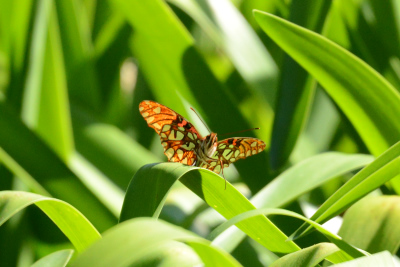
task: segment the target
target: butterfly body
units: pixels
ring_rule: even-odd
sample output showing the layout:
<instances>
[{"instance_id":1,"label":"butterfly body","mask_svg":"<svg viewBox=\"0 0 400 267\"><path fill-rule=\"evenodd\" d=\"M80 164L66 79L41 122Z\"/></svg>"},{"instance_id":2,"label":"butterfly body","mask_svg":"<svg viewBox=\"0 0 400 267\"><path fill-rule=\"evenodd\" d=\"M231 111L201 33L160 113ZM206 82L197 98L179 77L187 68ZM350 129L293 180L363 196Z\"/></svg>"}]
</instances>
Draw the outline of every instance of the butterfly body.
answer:
<instances>
[{"instance_id":1,"label":"butterfly body","mask_svg":"<svg viewBox=\"0 0 400 267\"><path fill-rule=\"evenodd\" d=\"M219 174L223 169L239 159L247 157L261 152L265 147L265 143L261 140L254 138L239 137L235 138L229 138L218 142L217 134L215 133L202 137L190 122L174 111L165 106L155 102L146 100L139 103L139 111L146 121L149 127L153 128L160 137L162 146L164 147L164 153L170 162L179 162L188 165L197 166L209 169Z\"/></svg>"}]
</instances>

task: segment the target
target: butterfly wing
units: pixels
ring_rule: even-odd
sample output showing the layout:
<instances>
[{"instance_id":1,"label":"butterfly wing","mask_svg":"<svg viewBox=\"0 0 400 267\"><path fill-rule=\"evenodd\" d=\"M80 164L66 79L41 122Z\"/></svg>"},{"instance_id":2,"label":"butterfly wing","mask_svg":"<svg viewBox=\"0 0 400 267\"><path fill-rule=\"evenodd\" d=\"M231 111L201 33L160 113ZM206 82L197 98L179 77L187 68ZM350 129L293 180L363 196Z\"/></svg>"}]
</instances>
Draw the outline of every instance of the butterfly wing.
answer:
<instances>
[{"instance_id":1,"label":"butterfly wing","mask_svg":"<svg viewBox=\"0 0 400 267\"><path fill-rule=\"evenodd\" d=\"M197 156L194 150L198 148L201 139L203 139L191 123L179 114L165 106L155 102L146 100L141 102L139 105L139 110L141 114L146 121L149 127L153 128L160 137L164 150L164 154L168 157L168 161L173 162L178 162L189 165L192 165L196 162Z\"/></svg>"},{"instance_id":2,"label":"butterfly wing","mask_svg":"<svg viewBox=\"0 0 400 267\"><path fill-rule=\"evenodd\" d=\"M229 138L218 142L217 149L213 156L213 160L208 161L200 165L200 167L206 168L211 170L217 173L221 173L222 169L228 167L232 163L236 162L237 160L246 158L252 155L258 154L264 150L266 146L265 142L259 139L254 138L240 137L235 138Z\"/></svg>"}]
</instances>

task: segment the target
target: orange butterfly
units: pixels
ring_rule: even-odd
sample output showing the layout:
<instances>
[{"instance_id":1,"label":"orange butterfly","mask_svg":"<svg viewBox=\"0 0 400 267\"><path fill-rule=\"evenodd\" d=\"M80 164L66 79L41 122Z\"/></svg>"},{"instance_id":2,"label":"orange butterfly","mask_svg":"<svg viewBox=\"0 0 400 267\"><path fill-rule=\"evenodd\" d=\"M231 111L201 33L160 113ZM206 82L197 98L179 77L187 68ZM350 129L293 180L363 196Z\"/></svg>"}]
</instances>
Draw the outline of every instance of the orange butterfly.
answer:
<instances>
[{"instance_id":1,"label":"orange butterfly","mask_svg":"<svg viewBox=\"0 0 400 267\"><path fill-rule=\"evenodd\" d=\"M164 153L170 162L178 162L188 165L197 166L211 170L218 174L231 164L239 159L245 158L263 151L266 145L263 141L255 138L240 137L234 138L229 138L218 142L217 133L212 133L203 138L191 123L179 114L165 106L155 102L146 100L139 103L139 111L146 121L149 127L153 128L161 138L161 143L164 148Z\"/></svg>"}]
</instances>

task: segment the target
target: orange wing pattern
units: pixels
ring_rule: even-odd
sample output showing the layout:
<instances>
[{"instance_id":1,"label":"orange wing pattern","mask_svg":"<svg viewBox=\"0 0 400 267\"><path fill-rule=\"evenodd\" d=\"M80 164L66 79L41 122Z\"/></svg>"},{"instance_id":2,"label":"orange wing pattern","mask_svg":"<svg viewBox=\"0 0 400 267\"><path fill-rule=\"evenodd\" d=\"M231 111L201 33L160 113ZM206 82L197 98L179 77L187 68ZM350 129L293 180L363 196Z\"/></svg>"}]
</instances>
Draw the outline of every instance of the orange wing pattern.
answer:
<instances>
[{"instance_id":1,"label":"orange wing pattern","mask_svg":"<svg viewBox=\"0 0 400 267\"><path fill-rule=\"evenodd\" d=\"M243 159L261 152L265 149L266 145L262 140L254 138L229 138L218 142L217 150L213 156L214 161L209 161L200 165L200 167L206 168L211 170L219 174L222 170L224 168L228 167L230 164L235 162L240 159ZM217 159L217 161L214 160Z\"/></svg>"},{"instance_id":2,"label":"orange wing pattern","mask_svg":"<svg viewBox=\"0 0 400 267\"><path fill-rule=\"evenodd\" d=\"M197 156L194 150L198 148L199 144L203 138L197 131L192 124L179 114L163 105L160 104L153 101L142 101L139 105L139 111L146 121L149 127L153 128L157 133L160 136L161 142L164 148L164 153L168 158L169 161L174 162L178 162L189 165L195 164Z\"/></svg>"}]
</instances>

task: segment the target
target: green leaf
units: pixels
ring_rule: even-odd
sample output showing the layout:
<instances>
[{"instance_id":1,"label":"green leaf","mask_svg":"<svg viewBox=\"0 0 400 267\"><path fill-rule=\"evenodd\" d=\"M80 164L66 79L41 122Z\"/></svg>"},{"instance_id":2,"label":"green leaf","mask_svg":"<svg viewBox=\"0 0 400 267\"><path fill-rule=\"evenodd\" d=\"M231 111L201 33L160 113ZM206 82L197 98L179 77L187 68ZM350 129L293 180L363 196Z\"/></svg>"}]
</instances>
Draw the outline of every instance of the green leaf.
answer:
<instances>
[{"instance_id":1,"label":"green leaf","mask_svg":"<svg viewBox=\"0 0 400 267\"><path fill-rule=\"evenodd\" d=\"M381 266L390 267L394 267L396 266L393 261L392 257L390 253L386 251L378 253L368 256L357 259L347 262L339 264L334 265L332 266L339 267L360 267L358 266L367 267L372 267Z\"/></svg>"},{"instance_id":2,"label":"green leaf","mask_svg":"<svg viewBox=\"0 0 400 267\"><path fill-rule=\"evenodd\" d=\"M172 225L162 221L148 218L138 218L121 223L104 233L103 238L94 244L79 256L72 262L71 266L75 267L82 266L113 266L115 267L130 266L142 260L146 255L158 249L158 246L163 246L165 242L173 240L188 241L188 244L197 252L204 262L211 264L208 266L240 266L240 264L231 256L220 249L211 246L209 242L184 229Z\"/></svg>"},{"instance_id":3,"label":"green leaf","mask_svg":"<svg viewBox=\"0 0 400 267\"><path fill-rule=\"evenodd\" d=\"M101 97L98 85L98 80L95 74L95 66L93 58L94 50L92 46L91 34L89 26L89 21L82 1L74 0L69 1L54 1L57 11L60 28L60 35L63 47L63 51L65 58L66 75L68 78L68 91L71 97L85 107L97 112L101 109Z\"/></svg>"},{"instance_id":4,"label":"green leaf","mask_svg":"<svg viewBox=\"0 0 400 267\"><path fill-rule=\"evenodd\" d=\"M67 88L60 35L56 18L56 13L51 1L40 1L37 12L33 34L27 80L25 90L22 114L25 123L31 128L35 129L39 134L53 149L62 158L66 160L73 150L73 141L68 99Z\"/></svg>"},{"instance_id":5,"label":"green leaf","mask_svg":"<svg viewBox=\"0 0 400 267\"><path fill-rule=\"evenodd\" d=\"M198 24L229 57L236 68L243 78L251 87L265 96L272 108L274 106L277 83L278 68L262 42L244 18L231 2L227 0L213 1L206 0L204 1L196 1L168 0L183 10L197 22ZM233 27L236 30L232 31Z\"/></svg>"},{"instance_id":6,"label":"green leaf","mask_svg":"<svg viewBox=\"0 0 400 267\"><path fill-rule=\"evenodd\" d=\"M400 134L400 126L397 122L400 115L400 94L380 75L357 57L320 35L314 33L275 16L255 10L254 15L262 28L280 47L294 59L318 81L350 120L370 151L376 156L382 153L397 141Z\"/></svg>"},{"instance_id":7,"label":"green leaf","mask_svg":"<svg viewBox=\"0 0 400 267\"><path fill-rule=\"evenodd\" d=\"M116 223L116 218L110 212L85 185L46 144L24 125L16 115L12 113L6 104L0 102L0 143L0 158L3 164L8 168L31 189L35 192L45 195L51 196L64 200L80 210L101 232Z\"/></svg>"},{"instance_id":8,"label":"green leaf","mask_svg":"<svg viewBox=\"0 0 400 267\"><path fill-rule=\"evenodd\" d=\"M281 78L276 105L274 122L271 140L270 157L271 168L276 170L280 168L285 164L294 148L308 118L315 90L317 85L314 79L290 57L286 55L283 62ZM325 19L332 1L320 1L316 3L313 1L296 0L291 2L291 12L290 20L294 23L316 31L321 31Z\"/></svg>"},{"instance_id":9,"label":"green leaf","mask_svg":"<svg viewBox=\"0 0 400 267\"><path fill-rule=\"evenodd\" d=\"M158 217L163 206L167 195L171 187L178 179L211 207L228 219L246 211L256 209L241 193L228 183L225 191L225 182L223 178L208 170L200 168L187 166L176 163L159 163L161 164L146 165L137 172L133 178L128 188L121 213L120 222L132 218L146 216ZM236 226L265 247L274 252L289 253L299 249L293 242L286 242L287 237L273 224L265 217L261 215L237 224Z\"/></svg>"},{"instance_id":10,"label":"green leaf","mask_svg":"<svg viewBox=\"0 0 400 267\"><path fill-rule=\"evenodd\" d=\"M219 235L230 227L248 219L261 214L268 215L283 215L292 217L297 218L302 220L306 223L310 225L323 234L333 243L341 249L347 254L348 259L359 257L369 254L362 251L343 241L341 237L328 231L319 224L301 215L291 211L280 209L272 209L268 208L266 209L260 209L244 212L232 218L220 225L212 231L208 237L208 239L212 239ZM290 241L290 238L287 240ZM336 259L339 260L339 258Z\"/></svg>"},{"instance_id":11,"label":"green leaf","mask_svg":"<svg viewBox=\"0 0 400 267\"><path fill-rule=\"evenodd\" d=\"M375 253L386 250L394 254L396 253L399 247L400 231L399 221L400 219L400 197L396 196L384 196L372 197L367 197L354 204L345 214L342 225L338 234L346 241L358 247L371 253Z\"/></svg>"},{"instance_id":12,"label":"green leaf","mask_svg":"<svg viewBox=\"0 0 400 267\"><path fill-rule=\"evenodd\" d=\"M52 266L57 267L62 267L66 266L72 256L73 252L73 250L66 249L68 250L61 250L50 254L42 258L34 263L31 267L48 267Z\"/></svg>"},{"instance_id":13,"label":"green leaf","mask_svg":"<svg viewBox=\"0 0 400 267\"><path fill-rule=\"evenodd\" d=\"M76 115L74 122L75 140L78 151L87 159L91 162L112 181L125 191L133 174L144 165L147 164L162 161L157 157L128 136L118 128L109 124L92 122L88 124L82 124L83 119L81 115Z\"/></svg>"},{"instance_id":14,"label":"green leaf","mask_svg":"<svg viewBox=\"0 0 400 267\"><path fill-rule=\"evenodd\" d=\"M320 243L315 245L290 254L286 255L269 265L271 267L278 267L276 266L285 267L298 266L311 267L316 265L330 255L340 250L335 245L330 243Z\"/></svg>"},{"instance_id":15,"label":"green leaf","mask_svg":"<svg viewBox=\"0 0 400 267\"><path fill-rule=\"evenodd\" d=\"M29 33L32 22L32 17L36 9L37 3L32 1L28 2L19 0L11 2L8 7L5 3L9 1L3 1L0 3L3 13L0 15L4 20L10 39L10 44L12 44L8 53L10 62L9 61L10 72L8 88L6 92L7 96L7 101L12 104L16 110L21 110L22 97L25 80L25 67L27 64L27 48L31 39L31 37ZM4 83L2 75L0 75L0 90ZM0 40L4 41L5 36L0 36Z\"/></svg>"},{"instance_id":16,"label":"green leaf","mask_svg":"<svg viewBox=\"0 0 400 267\"><path fill-rule=\"evenodd\" d=\"M18 191L0 191L0 225L2 224L18 212L30 205L34 204L40 208L57 226L69 239L79 253L84 250L95 241L102 238L96 229L79 211L69 204L63 201L31 193Z\"/></svg>"},{"instance_id":17,"label":"green leaf","mask_svg":"<svg viewBox=\"0 0 400 267\"><path fill-rule=\"evenodd\" d=\"M193 249L184 243L177 241L171 240L173 241L165 241L160 245L156 245L150 252L145 254L136 262L135 261L135 266L155 266L159 267L182 266L188 267L191 266L201 265L203 264L200 258Z\"/></svg>"},{"instance_id":18,"label":"green leaf","mask_svg":"<svg viewBox=\"0 0 400 267\"><path fill-rule=\"evenodd\" d=\"M361 168L373 160L373 156L363 155L349 155L335 152L331 152L314 156L302 161L281 174L254 196L250 201L258 208L277 208L288 204L307 192L334 178L354 170ZM228 251L232 251L240 242L245 236L241 231L235 228L231 228L229 233L220 235L212 242Z\"/></svg>"},{"instance_id":19,"label":"green leaf","mask_svg":"<svg viewBox=\"0 0 400 267\"><path fill-rule=\"evenodd\" d=\"M270 207L281 207L288 204L307 192L322 185L324 183L332 179L353 171L357 170L372 162L374 158L370 155L354 154L349 154L334 152L329 152L316 155L300 162L282 173L266 186L252 198L252 203L257 207L261 207L265 208Z\"/></svg>"},{"instance_id":20,"label":"green leaf","mask_svg":"<svg viewBox=\"0 0 400 267\"><path fill-rule=\"evenodd\" d=\"M400 165L400 142L398 142L379 157L355 175L329 198L320 207L310 219L319 223L323 223L339 214L365 195L378 188L386 182L400 174L399 163ZM295 239L301 235L305 234L306 225L302 225L293 235Z\"/></svg>"}]
</instances>

